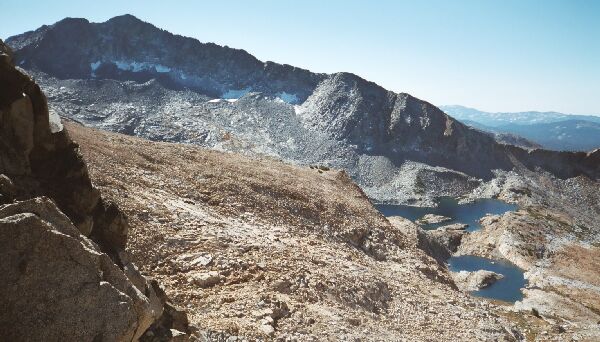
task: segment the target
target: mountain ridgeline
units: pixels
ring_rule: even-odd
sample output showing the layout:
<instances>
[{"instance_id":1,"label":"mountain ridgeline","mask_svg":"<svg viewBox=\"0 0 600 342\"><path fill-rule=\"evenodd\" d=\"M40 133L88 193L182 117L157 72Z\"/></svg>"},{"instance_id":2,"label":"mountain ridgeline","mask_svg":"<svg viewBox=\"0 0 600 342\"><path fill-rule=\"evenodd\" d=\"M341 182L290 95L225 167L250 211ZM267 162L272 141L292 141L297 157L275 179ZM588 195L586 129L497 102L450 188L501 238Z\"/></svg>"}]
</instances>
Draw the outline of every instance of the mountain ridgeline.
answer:
<instances>
[{"instance_id":1,"label":"mountain ridgeline","mask_svg":"<svg viewBox=\"0 0 600 342\"><path fill-rule=\"evenodd\" d=\"M600 116L566 114L554 112L530 112L496 113L483 112L475 109L461 106L440 106L442 110L464 123L472 127L495 134L498 141L506 141L507 135L518 135L529 141L519 141L523 146L530 147L538 143L543 148L555 150L580 151L589 151L600 147Z\"/></svg>"},{"instance_id":2,"label":"mountain ridgeline","mask_svg":"<svg viewBox=\"0 0 600 342\"><path fill-rule=\"evenodd\" d=\"M445 182L478 178L489 179L493 177L493 170L525 167L531 170L542 169L562 178L585 175L593 179L600 179L600 151L574 153L539 150L528 151L514 146L499 144L489 135L462 124L431 104L404 93L395 93L350 73L320 74L287 65L259 61L247 52L172 34L128 14L100 23L91 23L84 19L67 18L52 25L9 38L6 42L14 51L16 64L32 73L48 93L51 108L60 114L88 125L157 140L193 143L213 148L260 153L299 163L323 163L347 170L372 198L383 201L393 200L398 191L408 165L417 165L417 184L430 175Z\"/></svg>"},{"instance_id":3,"label":"mountain ridgeline","mask_svg":"<svg viewBox=\"0 0 600 342\"><path fill-rule=\"evenodd\" d=\"M144 22L130 15L123 15L101 23L90 23L85 19L67 18L51 26L44 26L32 32L9 38L7 42L16 52L19 65L27 69L34 66L51 75L61 78L106 78L125 80L146 81L156 77L164 85L178 89L185 87L216 97L230 89L245 89L250 87L255 91L271 93L283 92L294 93L303 100L310 95L311 91L325 76L290 66L273 63L264 63L244 51L211 44L204 44L194 39L175 35Z\"/></svg>"}]
</instances>

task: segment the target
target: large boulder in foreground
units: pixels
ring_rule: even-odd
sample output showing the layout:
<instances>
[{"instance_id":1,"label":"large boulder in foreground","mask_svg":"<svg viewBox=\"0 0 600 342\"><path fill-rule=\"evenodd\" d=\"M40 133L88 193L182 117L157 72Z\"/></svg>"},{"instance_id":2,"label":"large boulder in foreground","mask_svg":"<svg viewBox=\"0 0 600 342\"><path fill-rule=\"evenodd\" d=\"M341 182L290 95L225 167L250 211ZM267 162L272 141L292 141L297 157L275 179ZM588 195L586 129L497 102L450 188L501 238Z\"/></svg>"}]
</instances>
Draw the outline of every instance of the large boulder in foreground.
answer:
<instances>
[{"instance_id":1,"label":"large boulder in foreground","mask_svg":"<svg viewBox=\"0 0 600 342\"><path fill-rule=\"evenodd\" d=\"M161 303L154 303L142 293L97 245L81 234L65 215L48 198L36 198L27 201L6 205L0 208L0 280L0 288L2 307L0 314L0 330L7 341L50 341L130 341L138 339L162 312Z\"/></svg>"}]
</instances>

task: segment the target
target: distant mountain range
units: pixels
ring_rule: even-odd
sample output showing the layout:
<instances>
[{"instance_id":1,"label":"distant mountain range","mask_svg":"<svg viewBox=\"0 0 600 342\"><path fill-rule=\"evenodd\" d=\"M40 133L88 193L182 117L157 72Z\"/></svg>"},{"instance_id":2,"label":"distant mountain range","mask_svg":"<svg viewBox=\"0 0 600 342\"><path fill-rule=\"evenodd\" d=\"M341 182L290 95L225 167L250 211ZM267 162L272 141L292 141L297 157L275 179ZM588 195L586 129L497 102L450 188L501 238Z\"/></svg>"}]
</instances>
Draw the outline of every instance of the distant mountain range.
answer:
<instances>
[{"instance_id":1,"label":"distant mountain range","mask_svg":"<svg viewBox=\"0 0 600 342\"><path fill-rule=\"evenodd\" d=\"M555 112L537 112L493 113L480 111L476 109L454 105L452 106L439 106L443 111L467 125L498 135L508 133L518 135L547 149L573 151L589 151L600 147L600 117L588 115L574 115Z\"/></svg>"},{"instance_id":2,"label":"distant mountain range","mask_svg":"<svg viewBox=\"0 0 600 342\"><path fill-rule=\"evenodd\" d=\"M70 18L7 39L6 44L12 47L16 64L30 72L45 91L52 111L90 126L162 141L191 143L217 149L271 156L299 164L323 164L346 170L362 187L370 197L378 201L402 201L414 199L415 192L423 197L456 196L477 186L481 179L492 179L496 169L510 170L523 166L532 170L544 169L562 178L585 174L593 178L600 177L600 153L558 153L541 150L530 151L510 145L500 144L490 135L462 124L431 104L405 93L395 93L350 73L321 74L287 65L260 61L247 52L172 34L128 14L100 23L91 23L85 19Z\"/></svg>"}]
</instances>

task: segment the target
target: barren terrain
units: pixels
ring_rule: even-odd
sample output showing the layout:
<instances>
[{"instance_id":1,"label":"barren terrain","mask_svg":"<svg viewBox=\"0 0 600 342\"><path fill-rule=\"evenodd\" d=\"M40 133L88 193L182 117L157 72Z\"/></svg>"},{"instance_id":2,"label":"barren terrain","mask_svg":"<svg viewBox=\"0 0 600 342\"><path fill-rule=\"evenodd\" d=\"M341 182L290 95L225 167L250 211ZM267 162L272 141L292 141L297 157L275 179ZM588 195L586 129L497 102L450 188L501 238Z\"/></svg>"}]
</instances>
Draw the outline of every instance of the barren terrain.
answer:
<instances>
[{"instance_id":1,"label":"barren terrain","mask_svg":"<svg viewBox=\"0 0 600 342\"><path fill-rule=\"evenodd\" d=\"M191 320L207 339L222 340L238 335L240 339L317 340L519 340L522 333L519 326L505 318L514 315L505 307L472 297L457 290L445 269L416 246L415 240L391 224L373 208L366 197L343 172L315 168L290 166L273 159L252 160L235 154L212 151L192 146L150 142L137 138L85 128L68 122L66 126L80 146L94 180L104 195L116 201L128 215L131 226L128 248L143 273L159 279L175 302L189 311ZM548 324L526 313L520 320L531 320L549 330ZM403 229L416 229L407 220Z\"/></svg>"}]
</instances>

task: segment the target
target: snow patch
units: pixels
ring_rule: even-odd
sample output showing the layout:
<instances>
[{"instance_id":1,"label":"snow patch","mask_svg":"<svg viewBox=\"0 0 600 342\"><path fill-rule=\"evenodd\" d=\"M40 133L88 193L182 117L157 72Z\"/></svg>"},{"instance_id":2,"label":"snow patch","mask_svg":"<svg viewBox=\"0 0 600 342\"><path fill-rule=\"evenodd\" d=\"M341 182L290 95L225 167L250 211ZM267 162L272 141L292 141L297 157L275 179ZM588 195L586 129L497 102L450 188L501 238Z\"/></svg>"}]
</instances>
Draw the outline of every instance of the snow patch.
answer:
<instances>
[{"instance_id":1,"label":"snow patch","mask_svg":"<svg viewBox=\"0 0 600 342\"><path fill-rule=\"evenodd\" d=\"M90 66L93 72L97 70L102 63L101 61L95 61L97 62L90 63Z\"/></svg>"},{"instance_id":2,"label":"snow patch","mask_svg":"<svg viewBox=\"0 0 600 342\"><path fill-rule=\"evenodd\" d=\"M237 90L229 90L221 95L221 98L228 100L236 100L242 97L248 93L252 90L251 87L246 87L248 88Z\"/></svg>"},{"instance_id":3,"label":"snow patch","mask_svg":"<svg viewBox=\"0 0 600 342\"><path fill-rule=\"evenodd\" d=\"M211 103L218 103L222 101L227 101L225 102L233 103L238 101L238 99L226 99L219 98L215 99L212 99L206 102Z\"/></svg>"},{"instance_id":4,"label":"snow patch","mask_svg":"<svg viewBox=\"0 0 600 342\"><path fill-rule=\"evenodd\" d=\"M299 105L294 105L294 107L293 108L296 115L303 115L305 111L303 107Z\"/></svg>"},{"instance_id":5,"label":"snow patch","mask_svg":"<svg viewBox=\"0 0 600 342\"><path fill-rule=\"evenodd\" d=\"M97 62L90 63L91 72L91 76L94 77L96 77L95 71L99 68L102 63L101 61L95 61Z\"/></svg>"},{"instance_id":6,"label":"snow patch","mask_svg":"<svg viewBox=\"0 0 600 342\"><path fill-rule=\"evenodd\" d=\"M276 94L277 98L282 102L284 102L290 104L297 104L299 103L299 99L297 95L285 92L280 92Z\"/></svg>"},{"instance_id":7,"label":"snow patch","mask_svg":"<svg viewBox=\"0 0 600 342\"><path fill-rule=\"evenodd\" d=\"M171 71L171 68L163 65L145 62L127 61L115 61L114 64L120 69L126 71L138 72L143 71L155 71L159 73L166 73Z\"/></svg>"}]
</instances>

